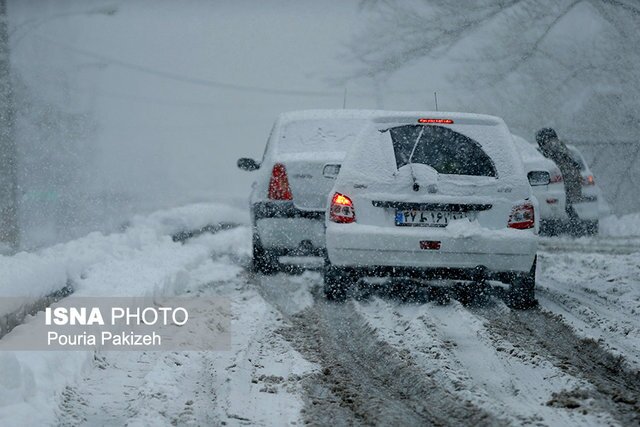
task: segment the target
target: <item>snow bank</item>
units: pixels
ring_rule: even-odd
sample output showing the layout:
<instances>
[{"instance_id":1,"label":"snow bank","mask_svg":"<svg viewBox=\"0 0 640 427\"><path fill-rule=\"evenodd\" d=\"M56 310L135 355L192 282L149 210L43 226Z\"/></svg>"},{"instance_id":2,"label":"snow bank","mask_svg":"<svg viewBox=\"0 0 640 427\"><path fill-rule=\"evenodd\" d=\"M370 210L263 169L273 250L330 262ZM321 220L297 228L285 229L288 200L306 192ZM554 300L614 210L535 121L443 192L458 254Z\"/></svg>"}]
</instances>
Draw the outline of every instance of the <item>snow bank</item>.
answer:
<instances>
[{"instance_id":1,"label":"snow bank","mask_svg":"<svg viewBox=\"0 0 640 427\"><path fill-rule=\"evenodd\" d=\"M148 216L135 216L130 224L135 227L149 227L157 231L162 234L169 235L182 231L197 230L209 225L220 223L240 223L247 224L249 220L247 209L239 210L233 207L219 204L199 203L171 209L158 211Z\"/></svg>"},{"instance_id":2,"label":"snow bank","mask_svg":"<svg viewBox=\"0 0 640 427\"><path fill-rule=\"evenodd\" d=\"M115 288L126 289L128 293L135 292L142 286L147 286L148 280L141 284L132 283L125 279L131 276L121 272L110 280L103 280L99 283L93 282L87 274L92 269L111 269L115 271L123 267L122 263L134 258L144 259L147 251L165 252L165 257L157 256L153 259L163 258L162 264L149 266L149 279L160 270L165 272L172 265L182 265L185 259L174 259L175 253L174 246L179 244L172 241L170 235L187 230L197 230L207 225L225 222L246 222L246 213L242 212L238 218L237 210L224 205L212 204L197 204L158 212L146 217L135 217L124 232L107 235L92 233L82 238L32 253L22 252L12 256L0 256L0 296L5 298L0 306L0 316L19 310L22 304L41 298L63 288L70 280L76 289L86 295L117 295ZM138 274L146 266L140 265L135 267ZM9 300L5 297L16 297Z\"/></svg>"},{"instance_id":3,"label":"snow bank","mask_svg":"<svg viewBox=\"0 0 640 427\"><path fill-rule=\"evenodd\" d=\"M606 217L600 220L599 231L602 236L619 237L640 236L640 213L632 213L619 217L612 215Z\"/></svg>"}]
</instances>

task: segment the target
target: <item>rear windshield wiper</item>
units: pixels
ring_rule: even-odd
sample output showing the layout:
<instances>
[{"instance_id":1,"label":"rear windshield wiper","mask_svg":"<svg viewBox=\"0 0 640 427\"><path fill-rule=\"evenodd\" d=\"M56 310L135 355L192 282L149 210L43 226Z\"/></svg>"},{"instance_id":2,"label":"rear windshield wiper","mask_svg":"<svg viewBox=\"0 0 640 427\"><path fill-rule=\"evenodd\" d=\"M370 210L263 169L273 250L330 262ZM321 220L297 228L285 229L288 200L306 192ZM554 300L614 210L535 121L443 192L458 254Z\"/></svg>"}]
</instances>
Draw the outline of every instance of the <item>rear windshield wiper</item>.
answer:
<instances>
[{"instance_id":1,"label":"rear windshield wiper","mask_svg":"<svg viewBox=\"0 0 640 427\"><path fill-rule=\"evenodd\" d=\"M409 157L408 164L410 168L411 175L413 182L413 190L416 192L420 190L420 186L417 181L413 167L412 160L414 154L417 146L424 132L424 126L422 126L414 144L411 153Z\"/></svg>"}]
</instances>

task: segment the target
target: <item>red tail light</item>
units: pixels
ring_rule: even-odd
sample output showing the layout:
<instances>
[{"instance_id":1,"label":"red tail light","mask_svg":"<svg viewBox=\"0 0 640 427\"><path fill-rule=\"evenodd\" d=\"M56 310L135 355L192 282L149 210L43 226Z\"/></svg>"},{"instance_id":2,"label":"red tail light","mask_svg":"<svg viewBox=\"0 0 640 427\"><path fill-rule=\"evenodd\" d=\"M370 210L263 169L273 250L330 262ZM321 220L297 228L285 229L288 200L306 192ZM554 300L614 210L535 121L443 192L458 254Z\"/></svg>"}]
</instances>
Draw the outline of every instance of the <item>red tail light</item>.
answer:
<instances>
[{"instance_id":1,"label":"red tail light","mask_svg":"<svg viewBox=\"0 0 640 427\"><path fill-rule=\"evenodd\" d=\"M344 195L339 193L335 193L332 199L330 207L330 221L338 223L351 223L355 222L355 212L352 200L348 197Z\"/></svg>"},{"instance_id":2,"label":"red tail light","mask_svg":"<svg viewBox=\"0 0 640 427\"><path fill-rule=\"evenodd\" d=\"M286 169L284 165L280 163L276 163L273 168L269 184L268 194L268 198L274 200L293 200L293 198L289 184Z\"/></svg>"},{"instance_id":3,"label":"red tail light","mask_svg":"<svg viewBox=\"0 0 640 427\"><path fill-rule=\"evenodd\" d=\"M527 229L534 228L535 224L534 207L530 202L526 202L520 205L512 207L513 208L508 221L508 227L518 229Z\"/></svg>"},{"instance_id":4,"label":"red tail light","mask_svg":"<svg viewBox=\"0 0 640 427\"><path fill-rule=\"evenodd\" d=\"M594 175L589 175L583 178L583 186L588 186L595 185L595 180L593 176Z\"/></svg>"},{"instance_id":5,"label":"red tail light","mask_svg":"<svg viewBox=\"0 0 640 427\"><path fill-rule=\"evenodd\" d=\"M553 171L550 178L550 184L563 182L563 177L560 171L558 170L554 170L556 171Z\"/></svg>"}]
</instances>

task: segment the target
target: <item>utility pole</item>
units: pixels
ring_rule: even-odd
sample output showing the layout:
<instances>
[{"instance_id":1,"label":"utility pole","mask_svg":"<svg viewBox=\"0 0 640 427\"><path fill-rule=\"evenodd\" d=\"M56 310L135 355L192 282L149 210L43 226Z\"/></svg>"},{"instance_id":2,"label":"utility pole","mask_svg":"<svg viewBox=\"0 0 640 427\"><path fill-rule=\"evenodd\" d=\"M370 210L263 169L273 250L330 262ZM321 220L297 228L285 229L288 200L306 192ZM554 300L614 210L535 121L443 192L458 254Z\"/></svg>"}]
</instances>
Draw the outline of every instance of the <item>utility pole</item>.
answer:
<instances>
[{"instance_id":1,"label":"utility pole","mask_svg":"<svg viewBox=\"0 0 640 427\"><path fill-rule=\"evenodd\" d=\"M17 151L14 136L14 122L15 112L10 67L10 54L7 6L7 0L0 0L0 252L7 249L15 252L19 246L19 234L17 212Z\"/></svg>"}]
</instances>

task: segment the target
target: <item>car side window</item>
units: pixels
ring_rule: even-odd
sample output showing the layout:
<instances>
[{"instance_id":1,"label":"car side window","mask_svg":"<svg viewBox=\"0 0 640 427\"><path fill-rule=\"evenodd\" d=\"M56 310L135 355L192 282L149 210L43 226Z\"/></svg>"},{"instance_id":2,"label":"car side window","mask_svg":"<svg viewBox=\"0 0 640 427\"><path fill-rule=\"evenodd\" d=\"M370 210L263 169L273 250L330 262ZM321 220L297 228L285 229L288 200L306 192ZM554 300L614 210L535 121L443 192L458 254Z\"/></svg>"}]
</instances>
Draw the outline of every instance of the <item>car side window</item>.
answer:
<instances>
[{"instance_id":1,"label":"car side window","mask_svg":"<svg viewBox=\"0 0 640 427\"><path fill-rule=\"evenodd\" d=\"M396 159L397 169L409 163L421 163L433 167L438 173L445 174L480 176L496 177L497 173L493 161L483 150L479 143L468 137L445 127L430 125L404 125L389 129ZM420 139L416 146L416 140L420 135ZM415 150L411 156L415 144Z\"/></svg>"}]
</instances>

